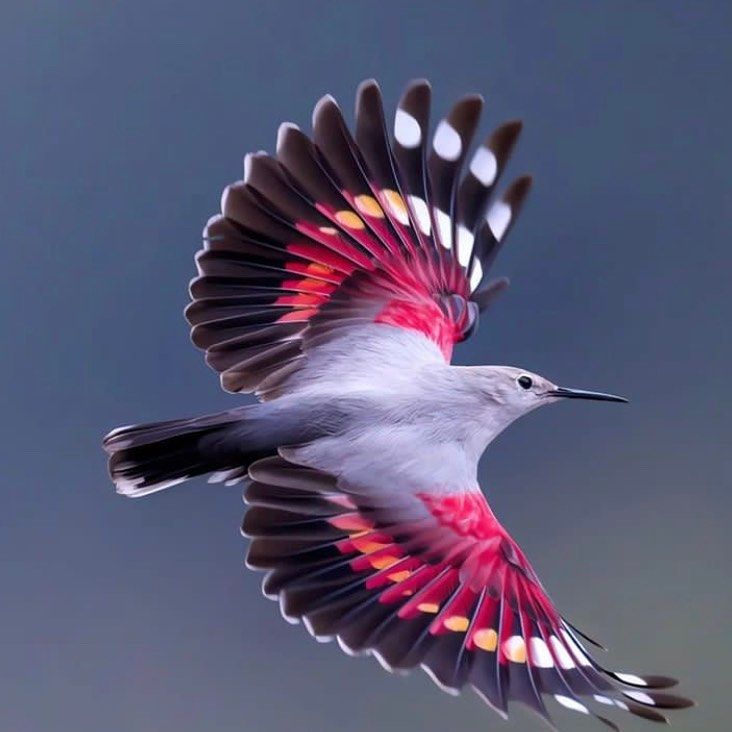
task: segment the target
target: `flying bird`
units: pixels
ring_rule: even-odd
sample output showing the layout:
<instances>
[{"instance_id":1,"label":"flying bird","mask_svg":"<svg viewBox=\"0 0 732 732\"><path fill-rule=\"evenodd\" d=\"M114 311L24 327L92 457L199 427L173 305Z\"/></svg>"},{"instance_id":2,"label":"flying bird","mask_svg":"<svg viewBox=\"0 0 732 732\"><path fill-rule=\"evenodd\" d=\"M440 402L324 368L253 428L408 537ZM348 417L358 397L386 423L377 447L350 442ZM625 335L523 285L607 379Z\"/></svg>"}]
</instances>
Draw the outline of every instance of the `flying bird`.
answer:
<instances>
[{"instance_id":1,"label":"flying bird","mask_svg":"<svg viewBox=\"0 0 732 732\"><path fill-rule=\"evenodd\" d=\"M229 393L254 393L260 400L213 415L118 428L103 439L116 491L130 497L144 496L204 474L214 483L244 483L247 509L241 531L250 539L246 565L265 572L263 594L278 601L285 620L301 623L318 640L336 639L347 654L371 654L389 671L423 667L440 687L453 694L469 685L504 717L510 701L522 702L550 722L547 700L618 727L604 715L619 709L650 720L667 721L659 709L690 706L691 701L661 690L676 684L673 679L605 669L587 650L592 641L560 615L520 547L494 515L477 481L478 460L489 444L516 419L544 405L575 399L624 402L620 396L561 387L525 369L503 366L455 366L450 363L454 347L475 332L480 317L509 283L505 278L489 279L492 265L520 211L532 183L529 175L515 179L501 195L493 195L522 127L517 120L500 125L467 157L484 102L476 94L460 99L430 135L430 84L421 79L408 85L387 128L378 84L366 80L357 91L354 132L350 131L334 98L325 95L314 108L311 137L289 122L279 128L274 156L260 151L245 157L243 179L224 188L220 212L206 223L186 313L192 338Z\"/></svg>"}]
</instances>

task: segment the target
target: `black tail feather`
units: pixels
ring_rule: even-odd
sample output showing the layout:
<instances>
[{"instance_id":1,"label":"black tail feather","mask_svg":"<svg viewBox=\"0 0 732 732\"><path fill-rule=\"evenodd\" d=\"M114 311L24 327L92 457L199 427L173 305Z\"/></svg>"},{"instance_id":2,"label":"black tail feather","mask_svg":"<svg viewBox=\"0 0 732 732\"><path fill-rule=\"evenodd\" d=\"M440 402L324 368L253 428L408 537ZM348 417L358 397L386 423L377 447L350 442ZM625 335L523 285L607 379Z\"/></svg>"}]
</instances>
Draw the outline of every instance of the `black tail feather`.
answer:
<instances>
[{"instance_id":1,"label":"black tail feather","mask_svg":"<svg viewBox=\"0 0 732 732\"><path fill-rule=\"evenodd\" d=\"M272 453L273 447L262 443L261 436L256 435L245 408L202 417L122 427L112 431L104 438L103 445L109 456L109 471L118 493L133 497L141 496L164 489L193 477L213 472L233 470L240 473L253 461Z\"/></svg>"}]
</instances>

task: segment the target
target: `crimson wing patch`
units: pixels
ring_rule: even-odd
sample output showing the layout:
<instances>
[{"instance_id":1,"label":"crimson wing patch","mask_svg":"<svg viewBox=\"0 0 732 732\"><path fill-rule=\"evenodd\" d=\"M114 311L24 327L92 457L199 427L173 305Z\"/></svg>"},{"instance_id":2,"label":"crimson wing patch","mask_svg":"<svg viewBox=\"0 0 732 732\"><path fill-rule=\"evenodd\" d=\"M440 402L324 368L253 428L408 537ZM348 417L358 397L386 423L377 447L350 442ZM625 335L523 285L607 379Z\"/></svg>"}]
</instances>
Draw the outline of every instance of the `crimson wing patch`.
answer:
<instances>
[{"instance_id":1,"label":"crimson wing patch","mask_svg":"<svg viewBox=\"0 0 732 732\"><path fill-rule=\"evenodd\" d=\"M312 140L291 123L280 126L275 157L260 152L246 157L244 180L227 187L222 197L222 213L210 219L204 232L204 248L197 256L198 276L190 285L192 301L186 312L194 343L206 351L206 361L221 374L222 387L230 391L255 391L263 398L271 397L286 378L304 364L303 343L315 347L317 335L332 334L339 328L374 322L416 331L435 342L448 362L454 345L472 332L477 316L508 283L505 279L486 281L487 273L529 190L529 177L515 180L491 206L492 194L520 132L520 122L503 124L482 143L461 175L483 102L478 96L462 98L437 126L429 143L430 86L425 80L411 83L398 105L390 143L377 84L371 80L361 85L357 93L355 136L350 132L335 101L326 95L314 109Z\"/></svg>"},{"instance_id":2,"label":"crimson wing patch","mask_svg":"<svg viewBox=\"0 0 732 732\"><path fill-rule=\"evenodd\" d=\"M522 702L549 721L546 696L577 713L590 714L617 730L602 710L621 710L655 721L667 721L659 709L690 706L688 699L657 690L676 684L671 678L606 671L587 651L582 634L559 615L520 548L496 519L479 490L447 495L428 493L382 497L341 486L332 476L276 458L263 459L250 467L251 480L244 497L250 506L244 520L243 533L252 539L247 559L249 567L267 571L263 584L264 595L279 600L283 616L293 622L302 621L312 635L320 639L336 638L346 653L372 653L389 671L423 667L442 688L455 693L470 685L503 716L510 701Z\"/></svg>"}]
</instances>

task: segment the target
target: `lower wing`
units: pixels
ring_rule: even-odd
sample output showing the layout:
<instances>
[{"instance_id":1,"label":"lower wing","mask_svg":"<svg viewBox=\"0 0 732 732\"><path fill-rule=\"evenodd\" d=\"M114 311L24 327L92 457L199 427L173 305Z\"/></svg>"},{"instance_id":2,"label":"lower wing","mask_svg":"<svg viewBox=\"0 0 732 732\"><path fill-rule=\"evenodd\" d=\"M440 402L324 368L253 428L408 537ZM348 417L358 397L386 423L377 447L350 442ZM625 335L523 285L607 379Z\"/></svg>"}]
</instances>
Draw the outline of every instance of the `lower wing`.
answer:
<instances>
[{"instance_id":1,"label":"lower wing","mask_svg":"<svg viewBox=\"0 0 732 732\"><path fill-rule=\"evenodd\" d=\"M565 708L596 717L614 729L618 727L597 710L619 709L653 721L667 721L657 709L686 707L693 703L683 697L657 691L677 683L671 678L607 671L589 654L581 639L589 640L562 618L548 597L520 548L496 519L479 489L449 494L390 491L376 495L345 486L330 475L277 458L264 459L252 465L245 498L250 507L244 520L243 533L252 538L247 560L248 567L268 571L262 586L266 596L279 600L283 617L293 622L302 621L316 639L336 639L348 654L371 653L390 671L422 666L442 689L455 693L468 684L504 717L510 700L522 702L550 722L544 699L550 696Z\"/></svg>"}]
</instances>

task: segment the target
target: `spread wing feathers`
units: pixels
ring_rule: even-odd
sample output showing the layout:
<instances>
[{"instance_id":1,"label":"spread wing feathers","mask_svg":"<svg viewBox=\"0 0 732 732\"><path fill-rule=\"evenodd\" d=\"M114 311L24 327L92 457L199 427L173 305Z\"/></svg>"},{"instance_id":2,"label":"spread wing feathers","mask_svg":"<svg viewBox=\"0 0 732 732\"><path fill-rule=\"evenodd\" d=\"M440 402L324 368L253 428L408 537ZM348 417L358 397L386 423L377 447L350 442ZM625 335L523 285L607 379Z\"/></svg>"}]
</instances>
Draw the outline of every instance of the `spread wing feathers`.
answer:
<instances>
[{"instance_id":1,"label":"spread wing feathers","mask_svg":"<svg viewBox=\"0 0 732 732\"><path fill-rule=\"evenodd\" d=\"M437 344L448 362L454 344L470 335L478 314L507 284L506 280L485 281L485 276L529 189L529 177L518 178L491 207L488 202L521 128L515 121L501 126L479 147L461 179L461 173L483 104L478 96L465 97L438 125L428 146L430 87L424 80L411 83L398 105L390 144L378 85L370 80L358 87L354 138L336 102L327 95L314 107L312 140L291 123L280 126L275 157L262 152L246 156L244 180L228 186L222 195L221 214L211 218L204 231L204 249L197 254L198 275L190 286L192 301L186 312L195 344L206 351L206 361L221 374L222 386L229 391L256 391L263 399L281 392L283 380L306 363L305 352L316 318L322 332L361 322L382 323L419 332Z\"/></svg>"},{"instance_id":2,"label":"spread wing feathers","mask_svg":"<svg viewBox=\"0 0 732 732\"><path fill-rule=\"evenodd\" d=\"M248 567L267 571L263 584L264 595L279 601L283 616L294 623L302 620L311 634L321 640L336 638L347 654L371 653L390 671L406 670L419 665L445 690L456 693L467 684L504 716L510 701L522 702L550 722L545 700L548 696L570 710L593 715L617 730L602 710L620 709L651 720L666 721L658 709L688 706L691 702L681 697L657 691L677 683L671 678L606 671L589 655L578 632L558 614L520 548L497 521L479 490L451 495L382 493L379 497L342 486L332 476L273 457L252 464L245 500L250 506L244 520L243 533L252 539L247 558Z\"/></svg>"}]
</instances>

